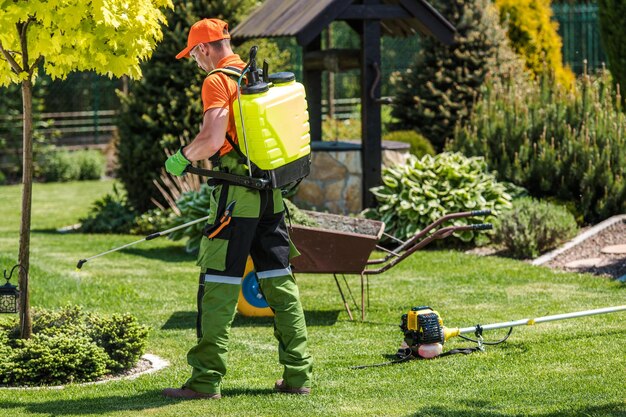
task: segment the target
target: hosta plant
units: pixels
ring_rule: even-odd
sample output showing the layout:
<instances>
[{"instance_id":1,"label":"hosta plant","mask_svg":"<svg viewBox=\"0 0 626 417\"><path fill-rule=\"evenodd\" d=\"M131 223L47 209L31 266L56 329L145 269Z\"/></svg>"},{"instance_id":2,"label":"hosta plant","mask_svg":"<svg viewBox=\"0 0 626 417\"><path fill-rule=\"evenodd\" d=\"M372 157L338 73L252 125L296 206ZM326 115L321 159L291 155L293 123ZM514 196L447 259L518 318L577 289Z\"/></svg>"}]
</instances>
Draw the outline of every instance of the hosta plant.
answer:
<instances>
[{"instance_id":1,"label":"hosta plant","mask_svg":"<svg viewBox=\"0 0 626 417\"><path fill-rule=\"evenodd\" d=\"M495 216L502 210L511 206L511 197L507 190L507 184L497 182L494 174L488 172L484 159L479 157L468 158L459 153L442 153L435 156L426 155L420 159L412 155L405 164L384 169L382 177L383 185L371 189L378 203L377 207L367 211L366 216L386 222L386 232L401 239L406 239L444 215L457 212L490 209ZM479 223L490 220L483 217L457 219L450 223L456 225ZM454 234L457 238L466 243L474 241L475 231L464 231Z\"/></svg>"}]
</instances>

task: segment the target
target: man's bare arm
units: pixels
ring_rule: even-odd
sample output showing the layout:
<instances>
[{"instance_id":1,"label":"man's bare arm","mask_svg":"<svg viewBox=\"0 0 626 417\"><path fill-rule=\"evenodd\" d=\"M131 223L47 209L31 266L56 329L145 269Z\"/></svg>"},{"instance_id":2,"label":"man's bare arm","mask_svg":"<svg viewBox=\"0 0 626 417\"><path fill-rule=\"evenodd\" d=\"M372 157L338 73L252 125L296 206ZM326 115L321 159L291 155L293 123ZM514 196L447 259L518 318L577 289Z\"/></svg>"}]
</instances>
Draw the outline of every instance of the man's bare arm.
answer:
<instances>
[{"instance_id":1,"label":"man's bare arm","mask_svg":"<svg viewBox=\"0 0 626 417\"><path fill-rule=\"evenodd\" d=\"M203 121L200 131L192 142L184 148L184 155L190 162L207 159L214 155L221 148L224 143L228 122L229 109L221 108L208 109L204 114Z\"/></svg>"}]
</instances>

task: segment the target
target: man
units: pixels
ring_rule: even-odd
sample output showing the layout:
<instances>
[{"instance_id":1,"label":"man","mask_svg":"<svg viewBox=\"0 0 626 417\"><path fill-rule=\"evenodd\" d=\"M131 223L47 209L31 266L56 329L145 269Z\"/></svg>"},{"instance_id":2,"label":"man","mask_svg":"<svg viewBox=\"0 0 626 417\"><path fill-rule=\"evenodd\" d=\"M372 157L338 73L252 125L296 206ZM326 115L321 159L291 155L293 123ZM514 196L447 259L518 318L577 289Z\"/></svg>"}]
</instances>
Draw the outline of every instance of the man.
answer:
<instances>
[{"instance_id":1,"label":"man","mask_svg":"<svg viewBox=\"0 0 626 417\"><path fill-rule=\"evenodd\" d=\"M217 399L221 397L222 379L226 373L229 332L235 313L242 278L248 253L253 258L261 290L275 315L274 333L279 343L279 362L284 366L283 377L276 382L274 389L280 393L310 394L312 361L307 351L307 330L297 288L289 264L290 256L297 253L290 243L284 219L284 207L280 190L256 190L217 181L211 197L210 213L212 217L207 223L202 240L197 264L201 267L198 301L199 319L198 344L190 350L187 357L192 369L192 375L181 389L168 388L162 392L165 397L190 399L203 398ZM238 147L232 103L237 96L237 83L225 73L216 72L207 76L202 86L203 122L199 132L193 141L168 159L165 165L168 172L180 176L191 162L209 158L223 171L247 176L247 170L233 145ZM217 19L204 19L191 26L186 47L175 58L193 57L201 69L208 72L220 68L243 69L246 65L231 49L227 23Z\"/></svg>"}]
</instances>

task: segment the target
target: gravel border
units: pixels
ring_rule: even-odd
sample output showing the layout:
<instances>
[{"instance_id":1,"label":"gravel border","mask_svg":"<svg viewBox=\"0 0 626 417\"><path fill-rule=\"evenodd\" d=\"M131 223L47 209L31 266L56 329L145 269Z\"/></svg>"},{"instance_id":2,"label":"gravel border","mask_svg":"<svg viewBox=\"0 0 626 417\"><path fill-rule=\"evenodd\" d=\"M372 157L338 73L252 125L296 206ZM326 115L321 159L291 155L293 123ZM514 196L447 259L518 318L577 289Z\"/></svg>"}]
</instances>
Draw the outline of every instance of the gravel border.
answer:
<instances>
[{"instance_id":1,"label":"gravel border","mask_svg":"<svg viewBox=\"0 0 626 417\"><path fill-rule=\"evenodd\" d=\"M543 265L549 262L561 254L578 245L590 238L596 235L608 227L621 221L626 221L626 215L617 215L607 219L600 223L590 228L562 246L537 258L530 263L533 265Z\"/></svg>"}]
</instances>

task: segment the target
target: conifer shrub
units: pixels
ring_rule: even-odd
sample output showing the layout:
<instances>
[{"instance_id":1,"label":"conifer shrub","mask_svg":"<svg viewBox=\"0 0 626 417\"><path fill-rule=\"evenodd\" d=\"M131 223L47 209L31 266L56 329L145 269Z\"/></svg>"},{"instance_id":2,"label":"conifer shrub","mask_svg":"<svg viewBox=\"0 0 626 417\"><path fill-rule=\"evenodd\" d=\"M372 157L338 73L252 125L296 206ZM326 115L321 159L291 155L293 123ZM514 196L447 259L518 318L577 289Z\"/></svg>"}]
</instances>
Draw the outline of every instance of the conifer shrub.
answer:
<instances>
[{"instance_id":1,"label":"conifer shrub","mask_svg":"<svg viewBox=\"0 0 626 417\"><path fill-rule=\"evenodd\" d=\"M382 178L383 185L371 189L378 203L376 207L365 212L366 217L384 221L386 233L405 240L446 214L458 212L489 209L495 217L504 209L510 207L511 197L507 191L507 185L497 181L495 176L488 171L484 158L478 157L468 158L459 153L442 153L434 156L426 155L420 159L411 154L404 165L397 165L383 169ZM458 225L466 225L489 221L489 218L469 218L456 219L453 224ZM467 243L474 241L476 233L470 230L456 233L455 236L461 241Z\"/></svg>"},{"instance_id":2,"label":"conifer shrub","mask_svg":"<svg viewBox=\"0 0 626 417\"><path fill-rule=\"evenodd\" d=\"M495 229L492 238L494 242L504 246L509 254L513 257L522 259L533 258L556 247L574 236L577 230L577 226L574 216L563 206L548 202L531 198L523 198L514 200L512 209L504 211L496 220Z\"/></svg>"},{"instance_id":3,"label":"conifer shrub","mask_svg":"<svg viewBox=\"0 0 626 417\"><path fill-rule=\"evenodd\" d=\"M0 364L0 385L56 385L77 382L93 381L105 375L118 373L132 368L146 348L147 328L138 324L137 320L128 314L103 317L93 313L86 313L79 306L68 307L56 311L40 310L33 310L33 336L29 339L19 339L19 325L16 320L0 326L0 350L3 360Z\"/></svg>"},{"instance_id":4,"label":"conifer shrub","mask_svg":"<svg viewBox=\"0 0 626 417\"><path fill-rule=\"evenodd\" d=\"M474 113L466 125L456 129L454 140L447 149L462 152L469 156L484 156L489 166L498 172L500 178L526 188L531 196L538 198L552 198L574 205L581 214L585 222L593 223L626 211L626 117L619 109L619 100L612 91L610 75L605 71L596 76L582 76L572 91L561 89L550 76L513 88L509 84L488 83L482 100L476 105Z\"/></svg>"},{"instance_id":5,"label":"conifer shrub","mask_svg":"<svg viewBox=\"0 0 626 417\"><path fill-rule=\"evenodd\" d=\"M505 32L500 25L498 12L490 0L457 0L445 1L441 0L432 3L455 27L457 31L454 45L447 46L432 38L423 39L418 57L405 72L395 74L392 80L396 90L392 114L398 120L393 130L404 130L413 129L424 135L438 152L442 150L447 139L452 137L455 125L468 117L479 95L480 89L488 77L499 77L519 79L524 77L523 63L519 60L511 48Z\"/></svg>"},{"instance_id":6,"label":"conifer shrub","mask_svg":"<svg viewBox=\"0 0 626 417\"><path fill-rule=\"evenodd\" d=\"M435 151L431 143L422 135L413 130L402 130L388 133L383 136L383 140L390 141L394 141L406 143L410 145L410 153L420 158L427 154L430 155L435 155Z\"/></svg>"},{"instance_id":7,"label":"conifer shrub","mask_svg":"<svg viewBox=\"0 0 626 417\"><path fill-rule=\"evenodd\" d=\"M523 58L526 67L534 76L553 73L557 81L564 86L568 87L572 86L575 77L572 71L563 65L562 50L562 41L558 33L558 23L552 19L553 15L549 0L494 0L499 11L501 24L507 29L507 35L513 48L517 54Z\"/></svg>"}]
</instances>

